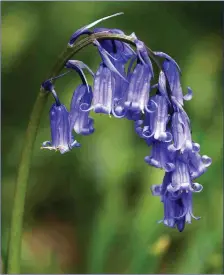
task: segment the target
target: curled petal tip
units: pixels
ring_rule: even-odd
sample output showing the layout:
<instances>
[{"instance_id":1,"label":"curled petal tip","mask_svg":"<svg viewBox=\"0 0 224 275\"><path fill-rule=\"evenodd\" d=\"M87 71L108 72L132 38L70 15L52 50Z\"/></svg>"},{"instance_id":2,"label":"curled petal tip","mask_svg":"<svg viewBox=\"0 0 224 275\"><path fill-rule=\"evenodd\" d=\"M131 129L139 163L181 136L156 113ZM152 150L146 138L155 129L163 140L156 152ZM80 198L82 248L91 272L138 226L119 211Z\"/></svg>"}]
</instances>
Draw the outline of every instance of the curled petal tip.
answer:
<instances>
[{"instance_id":1,"label":"curled petal tip","mask_svg":"<svg viewBox=\"0 0 224 275\"><path fill-rule=\"evenodd\" d=\"M154 138L163 142L171 142L172 140L172 134L168 132L164 132L160 133L159 135L157 134L155 134Z\"/></svg>"},{"instance_id":2,"label":"curled petal tip","mask_svg":"<svg viewBox=\"0 0 224 275\"><path fill-rule=\"evenodd\" d=\"M212 159L206 155L203 155L202 158L202 160L205 166L206 167L210 166L212 162Z\"/></svg>"},{"instance_id":3,"label":"curled petal tip","mask_svg":"<svg viewBox=\"0 0 224 275\"><path fill-rule=\"evenodd\" d=\"M191 191L196 192L201 192L203 190L203 186L201 184L197 183L192 183L192 186L193 190Z\"/></svg>"},{"instance_id":4,"label":"curled petal tip","mask_svg":"<svg viewBox=\"0 0 224 275\"><path fill-rule=\"evenodd\" d=\"M190 87L186 88L188 89L188 93L184 96L183 97L185 101L190 101L191 100L193 96L193 92L191 88Z\"/></svg>"},{"instance_id":5,"label":"curled petal tip","mask_svg":"<svg viewBox=\"0 0 224 275\"><path fill-rule=\"evenodd\" d=\"M193 149L192 147L193 151L194 152L199 152L200 150L200 144L196 143L193 143Z\"/></svg>"},{"instance_id":6,"label":"curled petal tip","mask_svg":"<svg viewBox=\"0 0 224 275\"><path fill-rule=\"evenodd\" d=\"M151 191L154 196L160 196L161 194L161 185L152 185L150 188Z\"/></svg>"},{"instance_id":7,"label":"curled petal tip","mask_svg":"<svg viewBox=\"0 0 224 275\"><path fill-rule=\"evenodd\" d=\"M157 103L153 100L150 100L149 102L145 107L146 112L151 113L155 112L156 111L158 107Z\"/></svg>"}]
</instances>

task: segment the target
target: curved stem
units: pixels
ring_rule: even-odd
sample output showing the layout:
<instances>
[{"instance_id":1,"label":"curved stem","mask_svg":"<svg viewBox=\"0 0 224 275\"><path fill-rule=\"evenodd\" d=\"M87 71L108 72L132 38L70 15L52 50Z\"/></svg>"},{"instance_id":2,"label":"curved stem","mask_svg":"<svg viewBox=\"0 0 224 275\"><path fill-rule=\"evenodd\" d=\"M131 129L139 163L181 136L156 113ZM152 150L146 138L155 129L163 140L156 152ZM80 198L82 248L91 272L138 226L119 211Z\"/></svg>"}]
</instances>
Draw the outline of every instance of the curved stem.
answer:
<instances>
[{"instance_id":1,"label":"curved stem","mask_svg":"<svg viewBox=\"0 0 224 275\"><path fill-rule=\"evenodd\" d=\"M22 154L18 170L18 173L15 190L11 224L9 240L7 274L20 274L20 264L21 244L23 225L23 217L25 202L29 174L32 155L34 145L40 121L43 110L47 101L47 98L49 94L48 92L40 91L38 95L32 111L27 129L23 147ZM58 58L57 62L53 68L50 74L50 78L57 76L63 68L65 64L72 56L83 48L91 44L95 39L100 40L104 39L119 40L130 44L135 46L133 39L129 36L117 34L104 33L102 32L97 34L93 34L77 42L71 47L69 47L65 50L62 53ZM156 63L159 67L157 60L152 51L148 48L149 55Z\"/></svg>"},{"instance_id":2,"label":"curved stem","mask_svg":"<svg viewBox=\"0 0 224 275\"><path fill-rule=\"evenodd\" d=\"M23 223L23 216L25 200L28 179L33 148L41 116L43 110L46 102L47 98L44 94L40 92L37 98L32 111L27 129L20 162L18 172L17 180L15 189L15 193L10 232L10 240L8 254L8 269L7 274L20 274L20 258L21 242Z\"/></svg>"}]
</instances>

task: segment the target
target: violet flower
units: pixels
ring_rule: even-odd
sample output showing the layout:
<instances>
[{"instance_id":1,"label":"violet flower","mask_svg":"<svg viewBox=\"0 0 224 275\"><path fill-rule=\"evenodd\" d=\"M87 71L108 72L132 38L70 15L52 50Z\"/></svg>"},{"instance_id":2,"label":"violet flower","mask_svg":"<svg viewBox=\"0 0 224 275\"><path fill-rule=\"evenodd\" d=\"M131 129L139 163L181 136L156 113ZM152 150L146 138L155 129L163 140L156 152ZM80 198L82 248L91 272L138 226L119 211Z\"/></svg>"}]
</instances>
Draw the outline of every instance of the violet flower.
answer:
<instances>
[{"instance_id":1,"label":"violet flower","mask_svg":"<svg viewBox=\"0 0 224 275\"><path fill-rule=\"evenodd\" d=\"M153 52L132 32L131 40L135 45L135 50L123 41L105 36L99 34L111 34L123 36L124 32L118 29L101 27L90 30L95 25L109 18L122 14L118 13L95 21L79 29L71 36L68 46L73 47L79 37L85 34L94 37L100 36L99 40L95 39L92 43L96 48L102 60L95 74L91 69L81 61L71 60L66 62L65 67L78 73L82 82L75 90L70 105L70 113L59 100L53 85L53 80L64 75L52 78L42 83L42 89L52 94L56 102L51 108L50 113L51 135L52 141L44 142L42 148L58 150L62 153L69 151L73 147L81 146L72 136L73 129L77 134L88 135L94 132L93 121L89 116L91 109L96 113L112 115L117 118L125 118L134 121L135 131L152 149L149 156L145 156L145 162L150 165L164 170L165 174L162 184L152 186L152 194L160 197L164 207L164 216L161 222L170 227L176 227L180 232L184 230L186 223L191 223L191 218L200 219L193 215L192 204L192 194L201 192L203 188L201 184L194 182L196 178L202 175L212 163L211 158L200 154L200 145L192 140L191 122L184 108L184 100L192 100L193 93L189 86L187 94L183 95L180 79L181 71L176 61L166 53L160 52ZM154 74L153 65L148 53L156 55L154 59L158 65L157 58L162 58L157 84L152 85ZM93 92L82 70L87 69L93 78ZM153 88L157 88L156 93L152 96Z\"/></svg>"},{"instance_id":2,"label":"violet flower","mask_svg":"<svg viewBox=\"0 0 224 275\"><path fill-rule=\"evenodd\" d=\"M93 119L89 117L89 110L88 112L84 111L89 108L91 106L92 96L93 98L91 86L88 86L84 84L80 84L75 90L71 101L69 118L70 122L70 126L77 134L86 135L92 134L94 131L93 123L94 123Z\"/></svg>"},{"instance_id":3,"label":"violet flower","mask_svg":"<svg viewBox=\"0 0 224 275\"><path fill-rule=\"evenodd\" d=\"M202 190L202 186L200 184L192 182L189 171L188 166L179 159L175 162L175 169L171 172L165 174L164 179L162 185L153 185L151 188L153 195L160 196L162 201L164 205L164 217L162 222L169 227L177 227L180 232L183 231L186 222L191 224L191 218L198 219L200 217L194 217L192 209L192 192L199 192Z\"/></svg>"},{"instance_id":4,"label":"violet flower","mask_svg":"<svg viewBox=\"0 0 224 275\"><path fill-rule=\"evenodd\" d=\"M150 83L153 76L153 70L151 61L148 56L146 48L143 42L137 39L134 33L132 35L135 39L136 48L137 54L137 63L133 71L129 73L129 85L127 89L126 95L126 99L124 105L125 105L125 109L134 112L140 112L144 113L145 109L148 113L153 111L148 108L148 104L150 92ZM129 72L132 65L132 62L129 66Z\"/></svg>"},{"instance_id":5,"label":"violet flower","mask_svg":"<svg viewBox=\"0 0 224 275\"><path fill-rule=\"evenodd\" d=\"M41 148L44 149L55 150L59 150L61 154L63 154L67 152L73 148L74 147L80 147L80 144L75 140L71 134L70 127L69 118L69 114L65 106L61 105L53 104L50 110L50 119L51 133L51 137L52 141L47 141L43 143Z\"/></svg>"},{"instance_id":6,"label":"violet flower","mask_svg":"<svg viewBox=\"0 0 224 275\"><path fill-rule=\"evenodd\" d=\"M145 162L152 166L156 167L157 168L163 169L167 172L170 172L174 170L175 168L175 152L173 152L173 153L168 150L168 144L166 143L155 140L151 145L152 145L152 149L151 154L150 156L145 157Z\"/></svg>"}]
</instances>

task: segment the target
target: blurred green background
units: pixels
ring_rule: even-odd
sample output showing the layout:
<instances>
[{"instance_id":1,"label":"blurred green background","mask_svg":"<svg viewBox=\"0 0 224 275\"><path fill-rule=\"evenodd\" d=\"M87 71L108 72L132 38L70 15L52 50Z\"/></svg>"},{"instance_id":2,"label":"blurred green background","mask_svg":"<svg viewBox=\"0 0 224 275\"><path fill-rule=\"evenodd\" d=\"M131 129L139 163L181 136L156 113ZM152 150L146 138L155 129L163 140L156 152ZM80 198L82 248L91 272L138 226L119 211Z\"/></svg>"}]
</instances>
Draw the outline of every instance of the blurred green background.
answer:
<instances>
[{"instance_id":1,"label":"blurred green background","mask_svg":"<svg viewBox=\"0 0 224 275\"><path fill-rule=\"evenodd\" d=\"M164 172L145 165L144 158L150 152L144 141L137 137L131 121L118 120L104 115L91 114L95 119L95 133L89 137L75 136L83 146L64 155L50 151L40 150L41 143L50 138L50 133L48 112L53 100L49 98L47 107L44 112L35 145L24 216L24 229L22 247L22 273L192 273L222 273L223 192L222 187L222 105L221 82L222 61L221 36L221 3L217 2L2 2L2 174L2 258L6 261L8 237L16 176L25 132L31 111L41 83L45 79L61 51L65 48L72 33L79 28L99 18L122 11L126 14L97 25L112 28L119 28L128 34L133 32L153 50L166 52L176 59L182 70L182 82L184 93L189 85L194 91L193 100L184 104L192 122L193 139L201 145L201 152L213 158L213 163L206 173L197 180L204 185L203 193L194 195L194 215L202 217L200 221L194 221L181 233L157 223L163 216L163 206L158 197L153 197L149 189L151 185L161 183ZM74 89L79 83L79 76L71 74L57 82L56 88L61 100L68 106ZM86 62L93 70L97 69L99 58L96 53L96 48L89 46L73 58Z\"/></svg>"}]
</instances>

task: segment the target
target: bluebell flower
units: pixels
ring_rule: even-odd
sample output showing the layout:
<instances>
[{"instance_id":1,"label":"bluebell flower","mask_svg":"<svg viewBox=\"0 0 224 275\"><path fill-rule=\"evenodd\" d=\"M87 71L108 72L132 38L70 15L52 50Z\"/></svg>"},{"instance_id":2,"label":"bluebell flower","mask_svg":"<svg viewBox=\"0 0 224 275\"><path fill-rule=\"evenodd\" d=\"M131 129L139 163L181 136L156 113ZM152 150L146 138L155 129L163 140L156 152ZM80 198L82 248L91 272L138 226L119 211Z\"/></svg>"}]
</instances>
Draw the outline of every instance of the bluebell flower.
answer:
<instances>
[{"instance_id":1,"label":"bluebell flower","mask_svg":"<svg viewBox=\"0 0 224 275\"><path fill-rule=\"evenodd\" d=\"M115 83L113 95L113 115L116 117L121 117L121 118L125 116L127 119L129 116L129 115L125 110L124 106L124 102L128 86L128 82L126 81L118 75L114 73L113 75ZM122 62L116 62L116 64L114 63L117 69L121 75L125 78L126 78L125 66L124 65ZM131 113L132 119L133 117Z\"/></svg>"},{"instance_id":2,"label":"bluebell flower","mask_svg":"<svg viewBox=\"0 0 224 275\"><path fill-rule=\"evenodd\" d=\"M69 118L69 114L65 106L61 105L53 104L50 110L50 119L51 133L51 137L52 141L47 141L43 143L41 148L43 149L58 150L63 154L67 152L73 148L74 147L80 147L80 145L74 138L71 134L70 127Z\"/></svg>"},{"instance_id":3,"label":"bluebell flower","mask_svg":"<svg viewBox=\"0 0 224 275\"><path fill-rule=\"evenodd\" d=\"M187 164L182 160L181 159L181 154L180 156L176 158L175 166L175 170L172 173L172 179L170 183L167 187L167 191L168 191L174 195L179 191L184 191L199 192L202 190L203 186L197 183L192 183L192 179L190 174L190 170L188 164Z\"/></svg>"},{"instance_id":4,"label":"bluebell flower","mask_svg":"<svg viewBox=\"0 0 224 275\"><path fill-rule=\"evenodd\" d=\"M178 198L172 198L169 193L167 193L163 196L164 212L164 218L159 222L163 222L166 226L174 228L175 226L181 233L184 229L186 223L191 223L191 219L193 218L197 220L201 218L200 217L196 217L193 215L192 204L192 192L187 192L185 191L180 194Z\"/></svg>"},{"instance_id":5,"label":"bluebell flower","mask_svg":"<svg viewBox=\"0 0 224 275\"><path fill-rule=\"evenodd\" d=\"M162 201L164 205L164 217L162 221L164 224L170 227L177 227L179 231L183 231L186 222L191 224L191 218L200 219L193 215L192 206L192 192L202 192L202 186L198 183L193 183L189 172L189 168L187 164L180 160L182 159L177 157L175 165L175 169L171 172L165 174L163 182L161 185L153 185L151 188L153 195L160 196Z\"/></svg>"},{"instance_id":6,"label":"bluebell flower","mask_svg":"<svg viewBox=\"0 0 224 275\"><path fill-rule=\"evenodd\" d=\"M169 120L168 108L168 104L166 98L163 96L158 94L152 97L151 98L152 102L155 102L157 106L156 110L148 115L149 116L149 128L147 132L145 130L145 135L149 137L153 136L155 140L159 140L165 142L169 142L172 140L172 136L170 132L170 131L167 130L167 124ZM144 128L148 126L147 124L144 124Z\"/></svg>"},{"instance_id":7,"label":"bluebell flower","mask_svg":"<svg viewBox=\"0 0 224 275\"><path fill-rule=\"evenodd\" d=\"M186 223L191 223L191 218L200 219L193 215L192 204L192 194L202 192L202 185L194 181L205 172L212 162L211 158L200 154L200 145L192 140L190 119L184 109L184 100L191 100L194 92L188 87L187 94L183 95L180 79L181 72L179 66L174 59L164 52L152 52L133 32L130 37L136 48L135 52L125 41L117 40L116 35L125 35L123 31L118 29L98 28L90 29L102 21L121 14L117 13L113 15L100 19L77 30L71 37L68 46L73 47L77 39L82 35L90 35L97 38L91 43L96 47L101 58L101 62L95 74L83 61L71 60L66 62L65 67L78 73L82 82L75 90L70 105L70 113L59 100L53 85L53 80L64 75L57 76L42 83L42 89L51 93L55 99L55 103L51 108L50 113L51 135L52 141L44 142L42 148L58 150L63 153L81 145L74 138L72 134L73 130L78 134L89 135L94 132L93 120L89 115L90 111L111 115L118 118L125 118L134 121L135 131L151 148L150 155L145 157L145 163L165 171L163 182L159 185L153 185L151 189L153 194L160 197L164 207L164 216L161 222L170 227L176 227L179 231L183 231ZM157 83L152 85L154 75L153 68L149 53L163 59ZM94 79L93 90L89 84L83 70L87 69ZM113 39L104 38L100 34L114 34ZM156 93L152 96L151 91L156 87ZM158 64L157 60L153 60Z\"/></svg>"},{"instance_id":8,"label":"bluebell flower","mask_svg":"<svg viewBox=\"0 0 224 275\"><path fill-rule=\"evenodd\" d=\"M173 59L169 58L170 59L165 59L162 66L163 68L163 70L168 80L170 89L171 91L171 95L177 100L180 105L183 105L183 100L187 100L188 101L192 99L193 94L192 90L188 87L188 93L185 95L183 95L183 93L180 81L180 72L179 67L175 61Z\"/></svg>"},{"instance_id":9,"label":"bluebell flower","mask_svg":"<svg viewBox=\"0 0 224 275\"><path fill-rule=\"evenodd\" d=\"M194 143L192 140L191 133L191 129L189 123L189 118L181 111L177 112L172 113L172 124L171 128L174 142L170 147L170 149L172 145L173 150L179 150L183 153L187 153L189 151L199 152L200 148L200 146L198 143Z\"/></svg>"},{"instance_id":10,"label":"bluebell flower","mask_svg":"<svg viewBox=\"0 0 224 275\"><path fill-rule=\"evenodd\" d=\"M80 84L75 90L71 101L69 118L70 122L70 126L77 134L86 135L92 134L94 131L93 123L94 123L93 119L89 117L89 111L85 111L91 106L92 96L93 98L91 86L88 86L84 84Z\"/></svg>"},{"instance_id":11,"label":"bluebell flower","mask_svg":"<svg viewBox=\"0 0 224 275\"><path fill-rule=\"evenodd\" d=\"M111 114L112 109L113 105L113 94L115 87L115 81L113 76L110 70L102 63L101 64L99 68L96 73L93 86L93 98L92 105L93 103L92 109L97 113Z\"/></svg>"},{"instance_id":12,"label":"bluebell flower","mask_svg":"<svg viewBox=\"0 0 224 275\"><path fill-rule=\"evenodd\" d=\"M130 82L126 92L126 99L124 103L125 108L126 110L130 110L134 112L140 112L144 113L145 110L148 111L148 105L150 89L150 83L152 75L148 66L143 64L138 63L135 67L130 77Z\"/></svg>"},{"instance_id":13,"label":"bluebell flower","mask_svg":"<svg viewBox=\"0 0 224 275\"><path fill-rule=\"evenodd\" d=\"M211 165L212 161L212 159L206 155L202 155L202 157L198 152L190 151L189 153L188 151L187 161L185 161L189 164L190 174L190 175L193 180L199 177L206 172L208 167ZM185 158L186 160L186 157Z\"/></svg>"},{"instance_id":14,"label":"bluebell flower","mask_svg":"<svg viewBox=\"0 0 224 275\"><path fill-rule=\"evenodd\" d=\"M155 140L149 145L152 145L151 155L146 157L145 158L145 162L154 167L163 169L167 172L170 172L174 170L175 168L175 152L170 152L168 149L168 143L162 142Z\"/></svg>"},{"instance_id":15,"label":"bluebell flower","mask_svg":"<svg viewBox=\"0 0 224 275\"><path fill-rule=\"evenodd\" d=\"M153 70L151 61L148 56L146 48L143 42L137 39L137 38L133 33L132 35L135 39L134 41L136 45L137 57L137 63L132 73L130 70L131 65L132 66L131 62L129 66L129 71L128 77L129 83L126 94L126 99L124 103L125 109L134 112L140 112L144 113L144 111L151 112L148 106L149 97L150 93L150 83L153 76Z\"/></svg>"}]
</instances>

